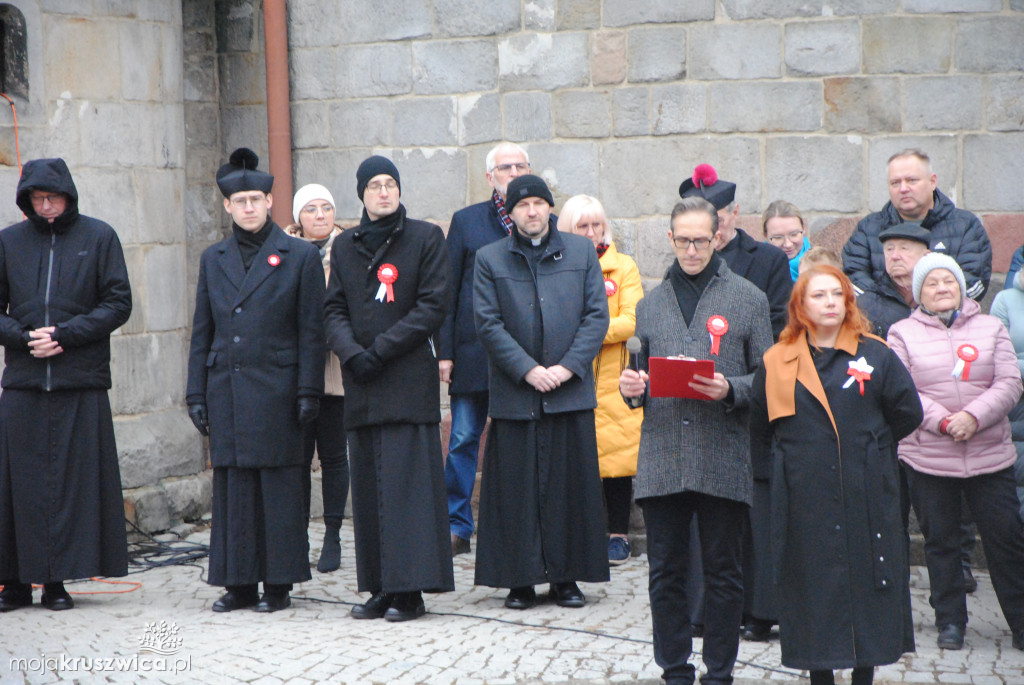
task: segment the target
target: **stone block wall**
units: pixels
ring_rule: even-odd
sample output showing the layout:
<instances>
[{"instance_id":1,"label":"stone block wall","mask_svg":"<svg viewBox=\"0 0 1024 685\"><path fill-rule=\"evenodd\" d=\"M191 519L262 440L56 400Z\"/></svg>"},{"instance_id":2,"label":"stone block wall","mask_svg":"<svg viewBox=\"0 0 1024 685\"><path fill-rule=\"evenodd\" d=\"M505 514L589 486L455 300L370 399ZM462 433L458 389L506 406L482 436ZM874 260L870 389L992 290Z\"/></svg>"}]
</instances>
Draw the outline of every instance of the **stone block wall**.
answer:
<instances>
[{"instance_id":1,"label":"stone block wall","mask_svg":"<svg viewBox=\"0 0 1024 685\"><path fill-rule=\"evenodd\" d=\"M729 0L528 0L396 0L385 7L363 0L310 0L289 4L295 185L318 180L334 190L340 216L355 222L361 208L351 189L357 162L374 151L394 157L403 175L403 199L411 214L445 224L456 209L487 197L482 158L491 145L505 138L522 143L554 191L558 205L576 192L593 194L604 202L622 248L637 257L643 275L658 278L669 258L664 233L679 184L700 161L714 164L723 178L737 182L742 225L759 237L761 210L776 198L794 201L809 217L814 240L840 246L858 218L886 203L885 165L889 154L912 145L930 152L941 189L959 205L981 214L995 246L995 270L1006 270L1010 254L1024 238L1024 6L1004 0L852 0L848 2Z\"/></svg>"},{"instance_id":2,"label":"stone block wall","mask_svg":"<svg viewBox=\"0 0 1024 685\"><path fill-rule=\"evenodd\" d=\"M202 444L182 409L189 322L187 299L188 236L186 230L186 133L182 47L183 0L127 0L80 3L28 0L12 0L25 17L29 49L30 97L16 99L21 160L61 156L67 161L79 191L81 212L112 224L123 245L133 291L133 312L128 322L112 337L113 408L127 515L150 530L159 530L194 514L203 491L208 489ZM19 171L13 155L4 154L0 166L3 200L0 204L0 226L23 219L14 202ZM15 133L10 108L0 108L0 138L12 141Z\"/></svg>"}]
</instances>

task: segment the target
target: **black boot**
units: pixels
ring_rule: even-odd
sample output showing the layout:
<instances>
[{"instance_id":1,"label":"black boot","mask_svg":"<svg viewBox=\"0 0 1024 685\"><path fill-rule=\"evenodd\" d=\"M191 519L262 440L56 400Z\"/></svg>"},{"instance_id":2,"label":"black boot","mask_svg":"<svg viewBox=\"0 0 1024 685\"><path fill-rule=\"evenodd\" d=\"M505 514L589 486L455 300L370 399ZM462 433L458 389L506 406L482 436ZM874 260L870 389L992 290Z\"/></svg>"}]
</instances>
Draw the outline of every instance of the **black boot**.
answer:
<instances>
[{"instance_id":1,"label":"black boot","mask_svg":"<svg viewBox=\"0 0 1024 685\"><path fill-rule=\"evenodd\" d=\"M0 593L0 612L6 612L32 605L32 588L30 584L18 582L15 578L15 580L10 580L0 581L4 588Z\"/></svg>"},{"instance_id":2,"label":"black boot","mask_svg":"<svg viewBox=\"0 0 1024 685\"><path fill-rule=\"evenodd\" d=\"M62 582L45 583L40 604L51 610L56 611L71 609L74 607L74 601L64 587Z\"/></svg>"},{"instance_id":3,"label":"black boot","mask_svg":"<svg viewBox=\"0 0 1024 685\"><path fill-rule=\"evenodd\" d=\"M340 541L340 525L328 523L326 526L325 534L320 556L316 567L318 572L325 573L337 570L340 566L340 558L341 554Z\"/></svg>"},{"instance_id":4,"label":"black boot","mask_svg":"<svg viewBox=\"0 0 1024 685\"><path fill-rule=\"evenodd\" d=\"M385 620L391 622L402 622L417 619L425 614L425 608L421 592L414 592L396 593L390 607L387 610L384 616Z\"/></svg>"}]
</instances>

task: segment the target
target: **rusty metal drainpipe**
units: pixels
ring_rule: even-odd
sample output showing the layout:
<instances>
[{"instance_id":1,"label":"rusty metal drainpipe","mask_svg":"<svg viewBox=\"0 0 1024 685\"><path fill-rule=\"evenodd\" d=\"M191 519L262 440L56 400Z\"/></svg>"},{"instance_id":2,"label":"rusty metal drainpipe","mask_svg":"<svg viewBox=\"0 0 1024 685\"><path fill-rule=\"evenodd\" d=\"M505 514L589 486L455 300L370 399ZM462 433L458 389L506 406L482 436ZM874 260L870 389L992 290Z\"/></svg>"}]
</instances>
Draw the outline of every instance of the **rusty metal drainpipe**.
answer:
<instances>
[{"instance_id":1,"label":"rusty metal drainpipe","mask_svg":"<svg viewBox=\"0 0 1024 685\"><path fill-rule=\"evenodd\" d=\"M292 157L290 127L290 101L287 30L285 0L264 0L264 18L268 132L268 143L270 160L269 169L275 179L273 188L274 202L271 209L271 216L278 225L283 227L293 222L291 211L293 193L292 172Z\"/></svg>"}]
</instances>

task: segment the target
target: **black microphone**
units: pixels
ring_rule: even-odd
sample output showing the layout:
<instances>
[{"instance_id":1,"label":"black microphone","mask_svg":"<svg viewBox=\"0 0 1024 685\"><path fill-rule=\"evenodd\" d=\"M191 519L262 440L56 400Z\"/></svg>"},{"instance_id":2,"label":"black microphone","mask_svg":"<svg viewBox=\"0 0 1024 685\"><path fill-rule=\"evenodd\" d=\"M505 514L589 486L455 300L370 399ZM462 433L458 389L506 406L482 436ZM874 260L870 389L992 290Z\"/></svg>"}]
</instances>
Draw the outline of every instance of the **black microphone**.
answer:
<instances>
[{"instance_id":1,"label":"black microphone","mask_svg":"<svg viewBox=\"0 0 1024 685\"><path fill-rule=\"evenodd\" d=\"M642 350L642 344L640 340L637 336L631 336L626 342L626 347L630 356L629 365L632 370L639 372L639 355Z\"/></svg>"}]
</instances>

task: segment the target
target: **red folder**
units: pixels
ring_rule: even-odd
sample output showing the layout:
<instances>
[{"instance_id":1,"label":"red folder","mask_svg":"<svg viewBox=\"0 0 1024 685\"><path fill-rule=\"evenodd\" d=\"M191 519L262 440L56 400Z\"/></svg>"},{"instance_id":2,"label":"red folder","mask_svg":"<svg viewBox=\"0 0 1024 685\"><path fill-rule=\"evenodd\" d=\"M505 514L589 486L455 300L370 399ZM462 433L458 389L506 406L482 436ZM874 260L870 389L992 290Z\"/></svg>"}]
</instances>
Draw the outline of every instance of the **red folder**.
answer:
<instances>
[{"instance_id":1,"label":"red folder","mask_svg":"<svg viewBox=\"0 0 1024 685\"><path fill-rule=\"evenodd\" d=\"M713 378L715 372L714 367L714 362L710 360L689 360L660 357L650 357L649 361L650 397L666 397L708 400L712 398L689 387L694 375L699 375L705 378Z\"/></svg>"}]
</instances>

